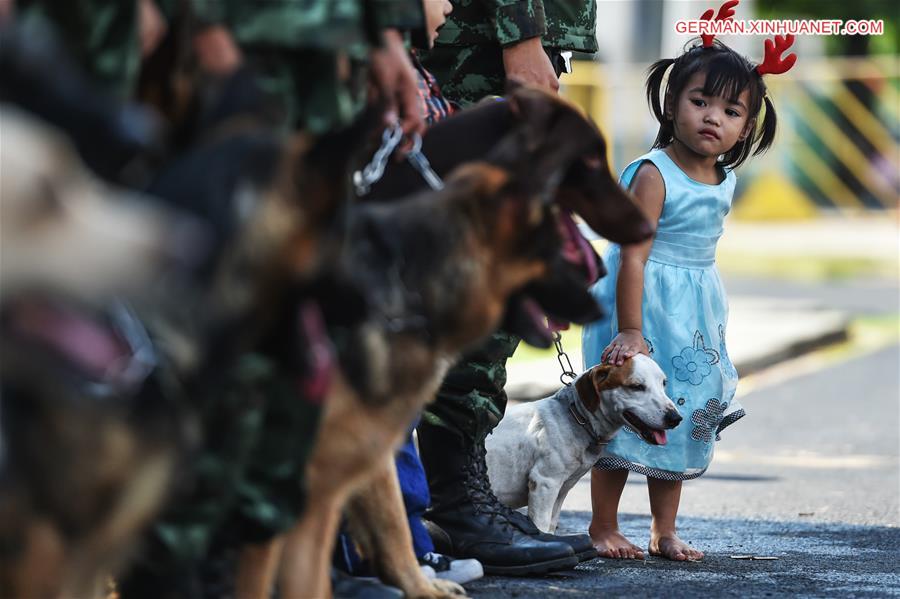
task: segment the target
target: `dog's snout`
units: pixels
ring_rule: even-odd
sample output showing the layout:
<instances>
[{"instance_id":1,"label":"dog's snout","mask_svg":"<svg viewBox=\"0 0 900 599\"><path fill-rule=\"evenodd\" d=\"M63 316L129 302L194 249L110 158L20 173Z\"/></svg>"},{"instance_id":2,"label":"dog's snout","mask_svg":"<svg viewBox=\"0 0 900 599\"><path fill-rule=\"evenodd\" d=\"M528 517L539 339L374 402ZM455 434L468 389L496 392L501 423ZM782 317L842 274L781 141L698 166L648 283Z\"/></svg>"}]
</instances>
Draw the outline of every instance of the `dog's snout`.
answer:
<instances>
[{"instance_id":1,"label":"dog's snout","mask_svg":"<svg viewBox=\"0 0 900 599\"><path fill-rule=\"evenodd\" d=\"M667 427L672 428L676 427L683 419L681 415L675 410L668 410L665 415L664 420Z\"/></svg>"}]
</instances>

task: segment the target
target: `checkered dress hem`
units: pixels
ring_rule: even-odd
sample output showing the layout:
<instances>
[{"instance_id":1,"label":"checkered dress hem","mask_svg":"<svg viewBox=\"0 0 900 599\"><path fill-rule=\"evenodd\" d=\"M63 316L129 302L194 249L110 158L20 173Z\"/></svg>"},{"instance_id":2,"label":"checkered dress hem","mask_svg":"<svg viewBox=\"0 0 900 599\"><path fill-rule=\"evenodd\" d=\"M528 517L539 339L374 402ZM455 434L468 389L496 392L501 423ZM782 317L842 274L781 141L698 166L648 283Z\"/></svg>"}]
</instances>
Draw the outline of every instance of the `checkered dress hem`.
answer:
<instances>
[{"instance_id":1,"label":"checkered dress hem","mask_svg":"<svg viewBox=\"0 0 900 599\"><path fill-rule=\"evenodd\" d=\"M674 472L647 466L633 462L617 456L606 456L601 458L594 464L594 468L602 470L614 470L625 469L652 478L671 481L682 481L695 479L704 474L707 468L685 472ZM716 431L716 440L719 440L718 434L741 418L746 414L743 408L727 415L719 424Z\"/></svg>"}]
</instances>

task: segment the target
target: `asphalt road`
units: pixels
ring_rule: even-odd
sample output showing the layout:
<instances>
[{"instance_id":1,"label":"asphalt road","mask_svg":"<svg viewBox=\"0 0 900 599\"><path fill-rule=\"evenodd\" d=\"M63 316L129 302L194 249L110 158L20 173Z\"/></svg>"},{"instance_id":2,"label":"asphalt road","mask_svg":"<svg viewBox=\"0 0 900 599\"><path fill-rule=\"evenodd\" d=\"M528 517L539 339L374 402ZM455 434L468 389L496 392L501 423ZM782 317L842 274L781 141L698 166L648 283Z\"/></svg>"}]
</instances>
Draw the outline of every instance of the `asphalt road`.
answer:
<instances>
[{"instance_id":1,"label":"asphalt road","mask_svg":"<svg viewBox=\"0 0 900 599\"><path fill-rule=\"evenodd\" d=\"M473 597L622 596L651 597L725 596L868 597L900 596L900 376L900 345L872 351L860 347L855 355L829 359L805 358L750 377L739 397L749 415L724 433L711 469L699 479L685 483L679 520L680 535L708 554L702 562L678 564L655 558L640 562L596 560L582 564L574 571L547 577L521 579L490 577L466 586ZM856 314L897 313L897 287L893 284L871 286L773 286L784 297L814 296ZM649 511L644 478L632 474L620 505L622 530L636 543L647 546ZM566 500L560 531L585 533L590 517L589 484L587 478L576 485ZM778 560L735 560L732 555L771 556Z\"/></svg>"}]
</instances>

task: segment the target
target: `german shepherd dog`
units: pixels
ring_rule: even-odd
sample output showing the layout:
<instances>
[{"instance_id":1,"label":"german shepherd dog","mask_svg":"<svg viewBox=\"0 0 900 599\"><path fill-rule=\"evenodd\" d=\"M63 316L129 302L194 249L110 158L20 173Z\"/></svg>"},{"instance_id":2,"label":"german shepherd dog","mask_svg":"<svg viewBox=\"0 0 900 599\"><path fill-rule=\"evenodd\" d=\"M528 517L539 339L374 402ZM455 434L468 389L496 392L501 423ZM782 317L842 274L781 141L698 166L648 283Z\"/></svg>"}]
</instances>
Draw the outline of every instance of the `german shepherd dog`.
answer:
<instances>
[{"instance_id":1,"label":"german shepherd dog","mask_svg":"<svg viewBox=\"0 0 900 599\"><path fill-rule=\"evenodd\" d=\"M115 565L138 531L158 509L172 471L178 425L162 403L137 402L137 393L153 368L153 352L142 327L122 303L108 309L111 296L134 299L172 274L191 267L203 252L204 230L198 223L137 194L107 185L88 172L65 136L13 106L1 105L4 143L16 149L0 155L0 210L0 255L0 547L0 595L14 597L91 595L100 572Z\"/></svg>"},{"instance_id":2,"label":"german shepherd dog","mask_svg":"<svg viewBox=\"0 0 900 599\"><path fill-rule=\"evenodd\" d=\"M521 293L510 300L502 327L508 330L515 328L514 320L542 321L544 314L556 321L567 320L559 316L560 302L575 301L580 297L566 295L564 288L578 281L592 282L605 274L601 259L577 232L570 215L577 214L595 231L614 243L631 243L645 239L653 234L653 224L647 221L628 193L617 184L609 169L606 140L593 122L583 119L583 133L592 137L593 141L588 150L572 163L562 176L555 194L555 203L560 209L559 222L563 230L565 260L546 277L531 284L527 292L540 306L540 310ZM541 123L550 129L556 126L555 119L564 118L577 108L537 89L523 89L515 82L508 82L508 94L517 98L513 103L502 98L486 100L432 126L423 138L422 150L436 173L443 177L462 162L483 157L513 128L526 122ZM381 178L361 200L368 202L384 202L426 188L426 183L407 161L392 161ZM536 325L524 341L539 347L550 347L551 336L546 327Z\"/></svg>"},{"instance_id":3,"label":"german shepherd dog","mask_svg":"<svg viewBox=\"0 0 900 599\"><path fill-rule=\"evenodd\" d=\"M416 414L432 399L444 375L461 352L494 331L505 318L511 331L530 341L547 339L546 327L540 322L537 299L528 292L536 283L549 281L560 296L550 298L554 315L578 323L598 318L599 310L588 293L584 279L556 275L563 266L561 232L570 235L573 229L560 225L561 210L551 201L560 193L560 184L578 163L597 152L603 138L570 104L538 91L522 88L508 97L509 110L530 116L512 124L483 158L454 169L441 192L426 192L394 202L362 205L354 215L346 264L368 295L371 316L359 326L335 332L341 369L329 392L321 429L307 474L312 494L302 519L286 539L281 567L281 592L290 597L329 595L328 562L342 507L346 504L350 530L385 582L396 585L411 597L444 597L464 592L452 582L426 580L415 561L392 455ZM624 224L639 230L643 217L636 211ZM525 318L507 318L516 305L527 307ZM627 201L622 191L610 190Z\"/></svg>"},{"instance_id":4,"label":"german shepherd dog","mask_svg":"<svg viewBox=\"0 0 900 599\"><path fill-rule=\"evenodd\" d=\"M287 141L258 127L244 126L214 134L164 169L150 190L190 219L168 218L148 208L137 210L86 175L63 144L32 127L16 138L17 153L3 153L3 307L0 481L0 596L90 596L100 575L115 572L142 531L164 504L175 462L193 437L203 390L226 374L236 358L253 349L274 352L300 376L322 379L330 368L319 313L310 297L311 281L335 237L330 234L347 194L333 181L346 178L348 147L358 146L371 125L364 118L357 127L319 139L299 135ZM128 291L140 302L136 312L107 307L113 294ZM62 303L19 299L30 289L61 291ZM165 258L187 256L177 275L158 276ZM4 113L4 142L19 130ZM191 249L202 238L203 262ZM92 146L74 131L79 149ZM328 283L336 293L351 293ZM198 444L206 439L201 425ZM29 98L17 98L27 108Z\"/></svg>"},{"instance_id":5,"label":"german shepherd dog","mask_svg":"<svg viewBox=\"0 0 900 599\"><path fill-rule=\"evenodd\" d=\"M521 89L520 84L509 82L507 95L517 95L517 101L511 103L503 98L486 100L437 123L428 129L423 139L422 152L427 156L431 166L439 176L444 177L460 164L485 157L510 130L524 121L543 122L549 127L555 127L554 118L559 118L553 111L562 101L537 89ZM645 239L653 234L653 225L645 219L626 191L619 186L609 170L606 140L592 121L585 119L581 126L593 137L593 145L564 172L554 199L560 207L577 214L596 232L615 243L631 243ZM392 201L424 188L426 183L407 161L389 163L384 175L361 200L367 201ZM569 104L570 110L579 110Z\"/></svg>"}]
</instances>

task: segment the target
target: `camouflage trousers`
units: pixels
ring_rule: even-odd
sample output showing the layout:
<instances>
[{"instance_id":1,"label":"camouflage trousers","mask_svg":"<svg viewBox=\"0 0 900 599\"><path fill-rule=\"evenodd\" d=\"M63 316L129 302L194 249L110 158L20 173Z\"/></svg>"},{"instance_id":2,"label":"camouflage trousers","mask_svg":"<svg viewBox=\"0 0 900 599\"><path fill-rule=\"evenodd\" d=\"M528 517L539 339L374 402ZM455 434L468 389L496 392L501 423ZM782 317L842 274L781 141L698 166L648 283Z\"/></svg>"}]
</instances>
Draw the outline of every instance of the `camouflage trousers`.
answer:
<instances>
[{"instance_id":1,"label":"camouflage trousers","mask_svg":"<svg viewBox=\"0 0 900 599\"><path fill-rule=\"evenodd\" d=\"M494 334L483 344L467 354L448 372L434 402L427 407L422 418L430 424L447 428L456 432L470 443L483 441L504 416L507 398L504 388L506 381L506 360L513 355L520 340L517 336L501 331Z\"/></svg>"},{"instance_id":2,"label":"camouflage trousers","mask_svg":"<svg viewBox=\"0 0 900 599\"><path fill-rule=\"evenodd\" d=\"M263 542L290 528L304 508L306 493L304 478L305 465L313 448L321 406L302 400L292 379L280 375L275 365L262 356L250 354L243 357L230 375L216 387L204 390L206 401L201 417L204 436L200 449L184 461L191 466L185 482L173 494L170 504L156 521L146 538L139 563L123 581L124 596L133 597L206 596L198 578L211 554L220 554L245 543Z\"/></svg>"}]
</instances>

